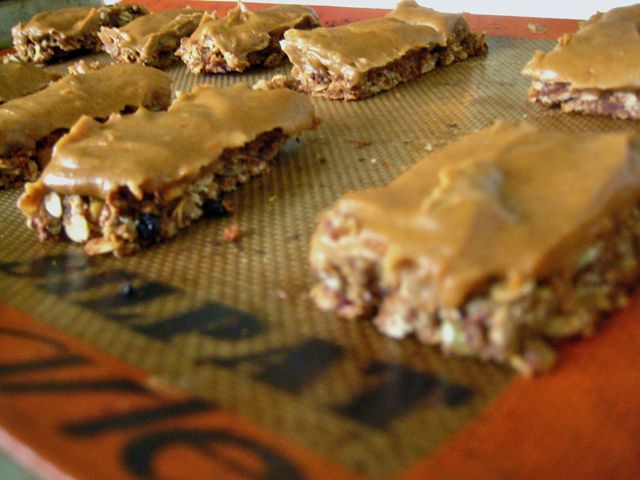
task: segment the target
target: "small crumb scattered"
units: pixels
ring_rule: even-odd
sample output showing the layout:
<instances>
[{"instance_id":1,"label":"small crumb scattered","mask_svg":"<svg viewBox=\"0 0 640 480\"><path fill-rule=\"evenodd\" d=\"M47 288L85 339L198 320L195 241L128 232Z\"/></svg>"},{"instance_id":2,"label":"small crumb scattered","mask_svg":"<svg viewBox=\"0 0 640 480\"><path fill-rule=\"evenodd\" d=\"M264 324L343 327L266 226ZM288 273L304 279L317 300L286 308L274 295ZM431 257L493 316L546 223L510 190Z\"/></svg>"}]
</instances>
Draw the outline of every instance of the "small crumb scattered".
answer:
<instances>
[{"instance_id":1,"label":"small crumb scattered","mask_svg":"<svg viewBox=\"0 0 640 480\"><path fill-rule=\"evenodd\" d=\"M67 68L69 74L74 75L80 75L84 74L101 69L103 66L100 62L96 61L91 61L79 60L79 61L68 67Z\"/></svg>"},{"instance_id":2,"label":"small crumb scattered","mask_svg":"<svg viewBox=\"0 0 640 480\"><path fill-rule=\"evenodd\" d=\"M131 283L130 282L126 282L123 287L122 292L126 297L131 297L134 295L135 291Z\"/></svg>"},{"instance_id":3,"label":"small crumb scattered","mask_svg":"<svg viewBox=\"0 0 640 480\"><path fill-rule=\"evenodd\" d=\"M272 202L276 200L277 196L275 195L273 195L268 198L268 202Z\"/></svg>"},{"instance_id":4,"label":"small crumb scattered","mask_svg":"<svg viewBox=\"0 0 640 480\"><path fill-rule=\"evenodd\" d=\"M363 148L372 145L373 141L371 140L359 139L361 140L354 140L354 142L358 148Z\"/></svg>"},{"instance_id":5,"label":"small crumb scattered","mask_svg":"<svg viewBox=\"0 0 640 480\"><path fill-rule=\"evenodd\" d=\"M225 227L223 235L224 240L228 242L234 242L238 240L240 236L240 229L238 225L236 224L232 224L231 226Z\"/></svg>"},{"instance_id":6,"label":"small crumb scattered","mask_svg":"<svg viewBox=\"0 0 640 480\"><path fill-rule=\"evenodd\" d=\"M276 293L277 298L278 298L281 300L287 300L289 297L289 295L285 290L281 289L277 289L275 293Z\"/></svg>"},{"instance_id":7,"label":"small crumb scattered","mask_svg":"<svg viewBox=\"0 0 640 480\"><path fill-rule=\"evenodd\" d=\"M226 211L230 214L234 213L235 209L235 207L233 203L230 199L225 199L222 201L222 205Z\"/></svg>"},{"instance_id":8,"label":"small crumb scattered","mask_svg":"<svg viewBox=\"0 0 640 480\"><path fill-rule=\"evenodd\" d=\"M378 163L378 159L376 158L371 158L370 162L373 164L377 164Z\"/></svg>"},{"instance_id":9,"label":"small crumb scattered","mask_svg":"<svg viewBox=\"0 0 640 480\"><path fill-rule=\"evenodd\" d=\"M425 147L424 149L429 152L433 151L433 147L432 143L428 143Z\"/></svg>"},{"instance_id":10,"label":"small crumb scattered","mask_svg":"<svg viewBox=\"0 0 640 480\"><path fill-rule=\"evenodd\" d=\"M542 34L547 32L548 31L548 27L540 23L534 22L529 22L527 26L530 32L536 34Z\"/></svg>"}]
</instances>

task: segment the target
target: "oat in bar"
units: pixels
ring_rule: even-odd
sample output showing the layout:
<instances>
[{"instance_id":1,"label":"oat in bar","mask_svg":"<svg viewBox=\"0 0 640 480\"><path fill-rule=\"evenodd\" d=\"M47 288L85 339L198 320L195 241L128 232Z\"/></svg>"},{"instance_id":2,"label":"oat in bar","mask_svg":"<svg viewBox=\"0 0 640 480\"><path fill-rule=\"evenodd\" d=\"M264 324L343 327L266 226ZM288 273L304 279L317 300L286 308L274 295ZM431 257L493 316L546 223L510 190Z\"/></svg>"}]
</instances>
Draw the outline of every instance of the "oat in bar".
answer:
<instances>
[{"instance_id":1,"label":"oat in bar","mask_svg":"<svg viewBox=\"0 0 640 480\"><path fill-rule=\"evenodd\" d=\"M416 164L388 186L348 193L322 214L312 241L310 260L319 281L313 290L314 303L323 310L348 318L372 318L380 331L394 339L414 335L423 343L439 346L444 352L505 363L526 374L543 371L554 363L553 343L558 339L591 334L601 316L624 306L635 282L640 278L640 144L635 133L571 134L541 130L529 124L514 125L500 122L491 127L466 136Z\"/></svg>"},{"instance_id":2,"label":"oat in bar","mask_svg":"<svg viewBox=\"0 0 640 480\"><path fill-rule=\"evenodd\" d=\"M638 33L640 26L640 4L613 9L605 13L598 13L582 24L576 33L564 35L550 52L537 51L523 70L523 74L531 78L532 83L528 93L530 101L553 107L560 107L562 111L609 116L622 119L640 120L640 37Z\"/></svg>"},{"instance_id":3,"label":"oat in bar","mask_svg":"<svg viewBox=\"0 0 640 480\"><path fill-rule=\"evenodd\" d=\"M97 34L101 26L119 27L126 24L136 18L148 13L146 9L140 5L119 3L114 5L95 8L89 7L74 7L54 10L38 13L25 23L20 23L14 26L12 30L13 44L19 57L25 61L36 63L42 63L63 58L70 54L100 49Z\"/></svg>"},{"instance_id":4,"label":"oat in bar","mask_svg":"<svg viewBox=\"0 0 640 480\"><path fill-rule=\"evenodd\" d=\"M191 9L182 9L173 11L153 13L144 17L139 18L121 28L113 28L103 27L98 34L103 46L103 50L117 61L125 63L136 63L159 68L167 67L177 59L175 53L179 46L181 39L192 34L199 24L204 12Z\"/></svg>"},{"instance_id":5,"label":"oat in bar","mask_svg":"<svg viewBox=\"0 0 640 480\"><path fill-rule=\"evenodd\" d=\"M141 109L129 116L114 115L103 124L85 116L58 142L50 163L36 182L27 184L19 203L29 226L37 232L40 239L65 238L85 245L85 250L89 255L110 253L121 257L168 238L210 212L215 215L223 211L221 196L265 171L287 139L315 126L317 121L308 96L289 90L254 90L242 83L228 87L198 86L192 92L180 95L167 112L151 112Z\"/></svg>"},{"instance_id":6,"label":"oat in bar","mask_svg":"<svg viewBox=\"0 0 640 480\"><path fill-rule=\"evenodd\" d=\"M125 111L129 112L141 106L151 109L163 109L168 107L171 98L170 79L163 73L156 69L134 65L112 65L90 73L66 76L45 89L30 95L8 101L0 106L0 188L36 179L40 171L48 161L54 144L83 115L105 120L111 113Z\"/></svg>"},{"instance_id":7,"label":"oat in bar","mask_svg":"<svg viewBox=\"0 0 640 480\"><path fill-rule=\"evenodd\" d=\"M60 74L43 69L29 64L18 62L10 62L6 63L0 63L0 104L10 100L36 92L45 88L52 82L61 78Z\"/></svg>"},{"instance_id":8,"label":"oat in bar","mask_svg":"<svg viewBox=\"0 0 640 480\"><path fill-rule=\"evenodd\" d=\"M222 18L217 18L215 14L205 13L196 31L188 38L184 38L177 53L192 73L206 72L211 73L243 72L247 69L258 66L271 68L279 65L285 57L279 43L285 31L292 28L309 29L319 26L318 16L311 8L294 5L282 5L252 12L240 2Z\"/></svg>"},{"instance_id":9,"label":"oat in bar","mask_svg":"<svg viewBox=\"0 0 640 480\"><path fill-rule=\"evenodd\" d=\"M336 27L315 29L310 31L290 30L285 33L281 46L293 65L291 81L284 82L288 87L332 99L357 100L372 96L430 71L438 64L444 64L485 53L486 47L483 36L471 33L460 15L448 16L404 1L386 18L361 21ZM440 31L434 29L426 19L433 16L431 23L439 27ZM418 21L411 23L404 21L408 15ZM420 13L408 12L407 9L416 10Z\"/></svg>"}]
</instances>

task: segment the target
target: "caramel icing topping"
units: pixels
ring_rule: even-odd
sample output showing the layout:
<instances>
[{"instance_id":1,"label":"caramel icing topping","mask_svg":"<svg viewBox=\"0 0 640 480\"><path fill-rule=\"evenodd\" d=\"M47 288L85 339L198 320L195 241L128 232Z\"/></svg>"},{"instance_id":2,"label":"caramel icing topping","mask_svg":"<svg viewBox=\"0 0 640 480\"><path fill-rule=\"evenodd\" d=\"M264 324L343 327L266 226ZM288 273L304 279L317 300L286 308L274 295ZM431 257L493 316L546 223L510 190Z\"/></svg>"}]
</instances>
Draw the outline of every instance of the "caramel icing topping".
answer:
<instances>
[{"instance_id":1,"label":"caramel icing topping","mask_svg":"<svg viewBox=\"0 0 640 480\"><path fill-rule=\"evenodd\" d=\"M0 63L0 103L35 92L44 88L52 81L60 78L60 75L28 64L16 62L12 62L4 64Z\"/></svg>"},{"instance_id":2,"label":"caramel icing topping","mask_svg":"<svg viewBox=\"0 0 640 480\"><path fill-rule=\"evenodd\" d=\"M540 81L552 83L569 83L573 88L588 89L629 89L636 90L640 88L640 33L640 5L617 8L605 13L599 13L583 24L576 33L562 37L554 49L549 54L538 50L523 70L523 74Z\"/></svg>"},{"instance_id":3,"label":"caramel icing topping","mask_svg":"<svg viewBox=\"0 0 640 480\"><path fill-rule=\"evenodd\" d=\"M200 45L219 51L224 57L227 64L231 67L238 70L244 70L250 65L247 59L249 53L261 50L269 46L271 39L271 33L281 33L307 20L310 25L319 25L317 14L311 8L295 5L283 5L256 11L249 10L240 2L236 7L232 8L224 17L220 18L210 14L205 14L197 29L187 42Z\"/></svg>"},{"instance_id":4,"label":"caramel icing topping","mask_svg":"<svg viewBox=\"0 0 640 480\"><path fill-rule=\"evenodd\" d=\"M190 35L197 26L204 12L191 9L183 9L171 11L154 13L137 18L124 26L116 29L112 29L103 27L98 35L102 41L104 32L108 33L111 30L117 30L120 44L121 47L130 47L140 49L144 49L153 44L161 38L168 35L177 37Z\"/></svg>"},{"instance_id":5,"label":"caramel icing topping","mask_svg":"<svg viewBox=\"0 0 640 480\"><path fill-rule=\"evenodd\" d=\"M43 90L27 96L15 99L0 105L0 158L22 148L35 148L37 141L58 129L69 128L83 115L99 118L106 118L113 112L121 111L127 106L149 105L153 103L168 104L171 95L169 78L159 70L135 65L122 64L109 66L83 75L72 75L64 77Z\"/></svg>"},{"instance_id":6,"label":"caramel icing topping","mask_svg":"<svg viewBox=\"0 0 640 480\"><path fill-rule=\"evenodd\" d=\"M61 194L76 194L104 198L119 187L126 186L136 197L141 198L145 192L157 193L174 185L195 179L203 168L212 165L225 149L240 148L260 135L278 128L290 137L314 126L314 110L308 96L285 89L269 90L253 90L245 84L236 84L230 87L197 86L192 92L180 95L167 112L150 112L144 108L131 115L114 115L104 124L85 116L56 144L51 161L35 184L27 185L27 192L41 191L45 186Z\"/></svg>"},{"instance_id":7,"label":"caramel icing topping","mask_svg":"<svg viewBox=\"0 0 640 480\"><path fill-rule=\"evenodd\" d=\"M100 14L99 9L90 7L73 7L42 12L35 15L23 26L22 30L32 35L42 35L54 32L67 36L74 36L88 30L97 30L100 23Z\"/></svg>"},{"instance_id":8,"label":"caramel icing topping","mask_svg":"<svg viewBox=\"0 0 640 480\"><path fill-rule=\"evenodd\" d=\"M112 12L120 10L126 11L127 6L114 5L96 8L92 7L74 7L52 10L41 12L33 16L29 21L22 25L18 25L22 31L30 36L37 37L53 33L68 37L76 36L88 32L96 32L100 26L109 23L102 18ZM138 6L141 11L146 13L146 10Z\"/></svg>"},{"instance_id":9,"label":"caramel icing topping","mask_svg":"<svg viewBox=\"0 0 640 480\"><path fill-rule=\"evenodd\" d=\"M453 37L460 32L469 32L469 27L466 21L461 14L443 13L430 8L420 6L415 0L401 0L397 5L395 9L388 14L387 17L395 18L409 24L416 25L425 25L431 27L441 34L441 42L443 45Z\"/></svg>"},{"instance_id":10,"label":"caramel icing topping","mask_svg":"<svg viewBox=\"0 0 640 480\"><path fill-rule=\"evenodd\" d=\"M312 30L288 30L280 44L294 66L292 73L294 77L311 75L316 71L328 71L337 76L342 76L352 84L357 84L363 73L373 68L382 67L412 50L422 48L432 48L440 42L441 35L429 26L408 24L393 18L381 18L356 22L336 27L323 27Z\"/></svg>"},{"instance_id":11,"label":"caramel icing topping","mask_svg":"<svg viewBox=\"0 0 640 480\"><path fill-rule=\"evenodd\" d=\"M408 264L419 265L432 284L440 304L445 307L459 307L480 287L493 279L504 278L509 286L517 287L532 279L542 278L553 273L571 275L581 254L595 242L594 236L603 231L609 215L637 202L640 197L640 151L632 133L621 133L580 135L541 131L529 124L513 125L500 122L491 127L465 137L421 161L387 186L347 194L325 215L354 218L357 231L365 232L388 243L383 268L395 271ZM330 257L337 244L323 241L326 236L322 227L314 237L311 261L317 266Z\"/></svg>"}]
</instances>

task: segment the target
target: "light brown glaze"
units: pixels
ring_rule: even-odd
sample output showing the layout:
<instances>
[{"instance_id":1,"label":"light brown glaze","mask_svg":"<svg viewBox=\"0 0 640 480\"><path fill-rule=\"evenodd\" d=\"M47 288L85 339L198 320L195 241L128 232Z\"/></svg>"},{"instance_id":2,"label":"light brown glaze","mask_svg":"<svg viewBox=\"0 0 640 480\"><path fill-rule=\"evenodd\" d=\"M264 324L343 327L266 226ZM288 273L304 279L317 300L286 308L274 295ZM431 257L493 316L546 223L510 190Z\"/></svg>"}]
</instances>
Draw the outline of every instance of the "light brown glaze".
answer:
<instances>
[{"instance_id":1,"label":"light brown glaze","mask_svg":"<svg viewBox=\"0 0 640 480\"><path fill-rule=\"evenodd\" d=\"M640 154L637 146L631 149L632 133L621 133L581 135L542 131L528 124L514 125L499 122L491 127L464 137L442 150L425 158L386 187L348 193L330 209L328 219L335 216L353 219L354 230L380 239L390 246L384 255L383 268L396 272L407 264L418 264L427 272L439 305L443 307L460 307L476 289L495 279L505 278L509 286L516 287L551 274L575 274L577 257L594 242L594 235L606 231L607 216L636 202L640 197ZM328 235L321 227L312 240L311 262L321 272L331 257L336 242L322 242Z\"/></svg>"},{"instance_id":2,"label":"light brown glaze","mask_svg":"<svg viewBox=\"0 0 640 480\"><path fill-rule=\"evenodd\" d=\"M22 30L31 35L41 35L54 32L66 36L74 36L90 30L97 31L100 21L100 13L98 8L88 7L73 7L47 11L36 14L23 26Z\"/></svg>"},{"instance_id":3,"label":"light brown glaze","mask_svg":"<svg viewBox=\"0 0 640 480\"><path fill-rule=\"evenodd\" d=\"M160 192L175 184L192 180L203 168L212 164L224 150L241 147L263 133L279 128L289 137L313 127L315 121L314 110L307 95L284 89L270 90L253 90L245 84L236 84L230 87L197 86L192 92L180 95L167 112L152 112L142 109L131 115L114 115L104 124L85 116L56 145L51 161L37 182L27 185L27 194L32 195L47 188L63 194L76 194L104 198L119 187L126 186L139 199L146 192Z\"/></svg>"},{"instance_id":4,"label":"light brown glaze","mask_svg":"<svg viewBox=\"0 0 640 480\"><path fill-rule=\"evenodd\" d=\"M93 7L73 7L46 11L38 13L32 17L29 21L24 24L20 24L13 28L18 28L31 37L38 37L50 34L54 34L66 37L71 37L86 33L96 32L101 25L109 24L108 17L110 12L126 11L127 6L113 5L115 6ZM138 6L141 12L146 13L146 9Z\"/></svg>"},{"instance_id":5,"label":"light brown glaze","mask_svg":"<svg viewBox=\"0 0 640 480\"><path fill-rule=\"evenodd\" d=\"M99 118L107 118L111 113L120 111L129 106L135 107L157 103L167 105L170 99L170 79L160 71L149 67L122 64L109 66L87 74L66 76L45 89L30 95L12 100L0 105L0 157L22 148L31 149L35 148L36 142L55 130L63 128L68 129L83 115Z\"/></svg>"},{"instance_id":6,"label":"light brown glaze","mask_svg":"<svg viewBox=\"0 0 640 480\"><path fill-rule=\"evenodd\" d=\"M523 74L544 82L569 83L573 88L588 89L640 89L640 34L640 4L614 9L606 13L598 13L582 25L578 32L562 37L556 47L550 52L535 51L534 56L524 68Z\"/></svg>"},{"instance_id":7,"label":"light brown glaze","mask_svg":"<svg viewBox=\"0 0 640 480\"><path fill-rule=\"evenodd\" d=\"M312 30L287 30L280 45L294 66L292 73L294 77L310 75L316 70L327 70L334 75L341 76L353 85L357 84L364 73L374 68L386 65L412 50L433 47L441 41L441 35L429 26L408 24L393 18L382 18L356 22L336 27L323 27Z\"/></svg>"},{"instance_id":8,"label":"light brown glaze","mask_svg":"<svg viewBox=\"0 0 640 480\"><path fill-rule=\"evenodd\" d=\"M161 40L164 36L175 36L178 38L190 35L198 24L204 12L191 9L183 9L179 10L153 13L136 19L122 27L115 29L103 27L98 35L100 39L104 42L103 36L113 30L117 30L119 41L121 47L131 47L136 49L143 50L154 43Z\"/></svg>"},{"instance_id":9,"label":"light brown glaze","mask_svg":"<svg viewBox=\"0 0 640 480\"><path fill-rule=\"evenodd\" d=\"M60 74L54 73L28 64L17 62L10 62L4 64L0 63L0 103L1 103L35 92L44 88L51 82L60 78Z\"/></svg>"},{"instance_id":10,"label":"light brown glaze","mask_svg":"<svg viewBox=\"0 0 640 480\"><path fill-rule=\"evenodd\" d=\"M402 0L397 4L396 8L387 15L387 17L395 18L409 24L430 26L442 35L441 42L443 45L455 35L462 31L469 31L468 24L461 14L447 13L439 12L433 9L421 6L414 0Z\"/></svg>"},{"instance_id":11,"label":"light brown glaze","mask_svg":"<svg viewBox=\"0 0 640 480\"><path fill-rule=\"evenodd\" d=\"M250 66L247 56L249 53L259 51L269 46L271 39L271 33L285 31L307 20L312 25L319 25L319 20L314 10L308 7L293 5L283 5L256 11L251 11L240 3L220 19L214 15L206 14L195 32L189 38L188 43L201 45L219 51L224 57L226 62L231 68L241 71Z\"/></svg>"}]
</instances>

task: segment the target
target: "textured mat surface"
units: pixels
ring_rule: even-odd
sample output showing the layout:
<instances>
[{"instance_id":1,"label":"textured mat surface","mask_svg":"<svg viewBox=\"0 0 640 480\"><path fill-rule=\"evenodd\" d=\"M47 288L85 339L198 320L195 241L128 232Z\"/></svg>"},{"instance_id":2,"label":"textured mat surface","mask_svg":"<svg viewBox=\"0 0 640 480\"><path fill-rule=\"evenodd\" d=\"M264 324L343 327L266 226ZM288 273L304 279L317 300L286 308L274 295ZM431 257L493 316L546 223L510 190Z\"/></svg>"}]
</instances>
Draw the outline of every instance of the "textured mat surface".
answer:
<instances>
[{"instance_id":1,"label":"textured mat surface","mask_svg":"<svg viewBox=\"0 0 640 480\"><path fill-rule=\"evenodd\" d=\"M309 240L318 213L346 191L386 183L415 162L459 136L491 124L495 119L526 120L551 128L568 131L605 131L639 128L627 122L591 117L569 116L526 103L527 80L518 73L536 48L549 49L553 41L489 38L490 55L437 70L389 92L361 102L349 103L312 99L322 123L319 129L288 143L268 174L257 178L231 195L237 213L222 220L203 220L170 241L125 259L87 258L80 248L60 243L39 243L15 206L19 190L0 192L0 300L26 311L35 318L218 405L360 473L382 478L400 471L426 455L486 407L513 378L510 370L470 360L451 359L410 339L398 342L381 336L369 322L347 322L315 310L307 294L312 281L307 262ZM222 86L242 81L250 83L288 69L242 75L194 76L178 64L168 70L176 90L188 90L201 81ZM223 242L223 229L235 222L240 226L241 238L235 243ZM122 289L130 282L135 294L126 297Z\"/></svg>"}]
</instances>

